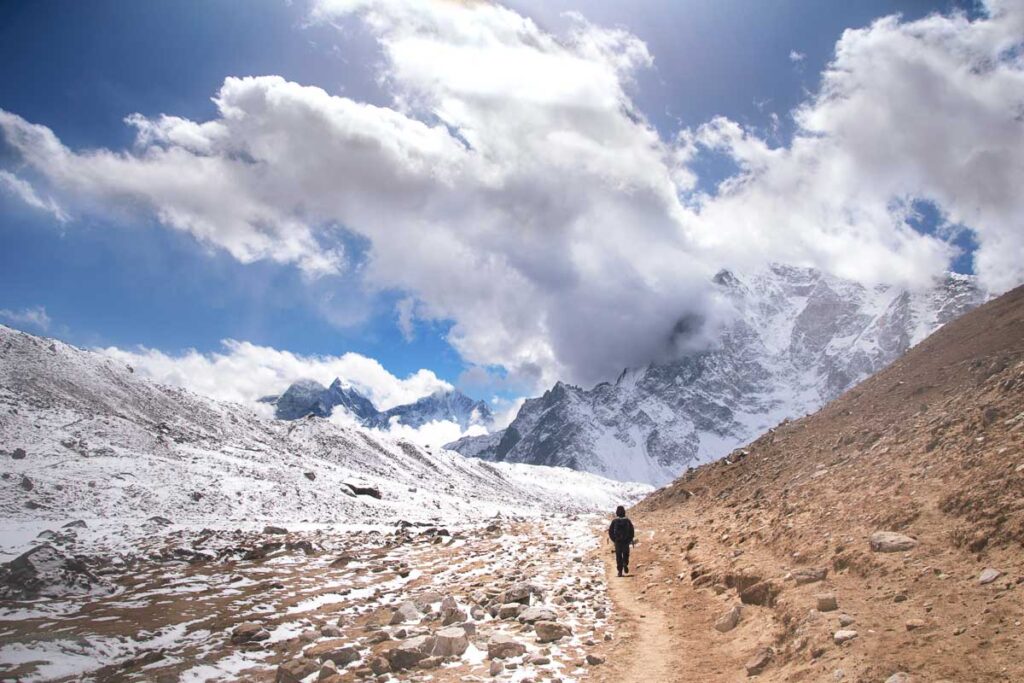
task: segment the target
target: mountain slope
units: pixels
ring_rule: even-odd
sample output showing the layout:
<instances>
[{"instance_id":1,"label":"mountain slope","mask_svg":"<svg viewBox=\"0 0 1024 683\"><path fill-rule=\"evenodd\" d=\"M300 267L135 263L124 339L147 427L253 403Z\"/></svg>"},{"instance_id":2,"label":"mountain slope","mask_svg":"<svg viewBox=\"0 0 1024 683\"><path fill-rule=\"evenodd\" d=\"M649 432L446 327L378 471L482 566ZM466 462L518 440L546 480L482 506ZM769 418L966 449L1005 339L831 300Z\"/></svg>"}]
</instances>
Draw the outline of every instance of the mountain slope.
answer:
<instances>
[{"instance_id":1,"label":"mountain slope","mask_svg":"<svg viewBox=\"0 0 1024 683\"><path fill-rule=\"evenodd\" d=\"M664 483L690 465L728 452L784 418L808 413L884 366L946 322L981 302L983 297L970 278L952 275L928 292L911 293L887 287L871 289L809 269L776 265L747 278L723 270L715 279L719 294L735 309L735 320L723 330L717 347L673 362L624 371L614 383L604 382L588 390L559 382L541 397L527 401L502 436L463 440L449 447L489 460L566 466L618 479Z\"/></svg>"},{"instance_id":2,"label":"mountain slope","mask_svg":"<svg viewBox=\"0 0 1024 683\"><path fill-rule=\"evenodd\" d=\"M301 520L366 522L393 521L401 517L458 519L505 511L539 511L604 508L643 489L565 470L488 464L449 452L430 453L410 443L379 438L360 428L345 428L323 420L307 419L290 422L263 419L244 406L217 402L178 388L159 386L135 376L130 368L105 356L0 326L0 443L4 452L0 485L0 514L9 523L73 517L143 519L154 515L206 523ZM382 499L353 495L347 484L363 484L379 489Z\"/></svg>"},{"instance_id":3,"label":"mountain slope","mask_svg":"<svg viewBox=\"0 0 1024 683\"><path fill-rule=\"evenodd\" d=\"M647 498L631 512L636 525L656 539L645 549L649 573L681 577L675 588L651 583L646 598L673 614L676 631L707 633L704 642L721 650L718 660L748 661L759 652L765 667L758 680L885 680L902 671L913 680L1003 681L1024 679L1020 658L1024 612L1019 594L1024 584L1024 314L1024 286L952 321L885 369L810 416L778 425L744 448L694 470ZM711 624L741 602L739 624L718 634ZM733 669L712 680L735 680L744 674ZM885 543L895 535L900 551Z\"/></svg>"}]
</instances>

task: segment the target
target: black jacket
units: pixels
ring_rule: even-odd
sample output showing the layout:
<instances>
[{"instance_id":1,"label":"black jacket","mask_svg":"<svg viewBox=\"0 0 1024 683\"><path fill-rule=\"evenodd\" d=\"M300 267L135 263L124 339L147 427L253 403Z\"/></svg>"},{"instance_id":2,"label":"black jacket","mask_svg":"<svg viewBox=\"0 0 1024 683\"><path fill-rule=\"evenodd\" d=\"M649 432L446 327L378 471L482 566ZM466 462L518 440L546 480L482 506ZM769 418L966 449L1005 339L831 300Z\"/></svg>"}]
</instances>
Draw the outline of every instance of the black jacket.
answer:
<instances>
[{"instance_id":1,"label":"black jacket","mask_svg":"<svg viewBox=\"0 0 1024 683\"><path fill-rule=\"evenodd\" d=\"M634 538L634 529L630 520L625 517L616 517L611 523L608 531L610 539L616 543L631 543Z\"/></svg>"}]
</instances>

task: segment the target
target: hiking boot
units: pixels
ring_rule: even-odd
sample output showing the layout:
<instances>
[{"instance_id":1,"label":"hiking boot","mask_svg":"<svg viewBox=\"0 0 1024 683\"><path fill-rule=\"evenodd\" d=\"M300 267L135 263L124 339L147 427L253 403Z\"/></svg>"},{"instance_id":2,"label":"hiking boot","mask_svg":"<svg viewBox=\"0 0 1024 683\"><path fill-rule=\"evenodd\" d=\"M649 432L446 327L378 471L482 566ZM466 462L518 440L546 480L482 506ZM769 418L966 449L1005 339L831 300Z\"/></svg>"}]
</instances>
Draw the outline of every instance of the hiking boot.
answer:
<instances>
[{"instance_id":1,"label":"hiking boot","mask_svg":"<svg viewBox=\"0 0 1024 683\"><path fill-rule=\"evenodd\" d=\"M622 570L619 570L617 576L622 578L623 574Z\"/></svg>"},{"instance_id":2,"label":"hiking boot","mask_svg":"<svg viewBox=\"0 0 1024 683\"><path fill-rule=\"evenodd\" d=\"M629 568L627 567L625 567L623 571L624 571L625 574L628 574L629 572Z\"/></svg>"}]
</instances>

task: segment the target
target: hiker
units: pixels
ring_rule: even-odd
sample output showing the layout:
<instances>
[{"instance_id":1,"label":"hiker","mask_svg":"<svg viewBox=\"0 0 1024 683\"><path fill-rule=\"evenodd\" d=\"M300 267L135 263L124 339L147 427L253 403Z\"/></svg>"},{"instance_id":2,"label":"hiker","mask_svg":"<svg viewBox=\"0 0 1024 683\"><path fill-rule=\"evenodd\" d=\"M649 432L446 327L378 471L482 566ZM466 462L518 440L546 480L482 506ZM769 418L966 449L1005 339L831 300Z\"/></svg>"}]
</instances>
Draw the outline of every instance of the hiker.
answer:
<instances>
[{"instance_id":1,"label":"hiker","mask_svg":"<svg viewBox=\"0 0 1024 683\"><path fill-rule=\"evenodd\" d=\"M612 520L608 531L609 537L614 544L615 548L616 563L619 577L629 573L629 561L630 547L634 540L634 529L631 521L627 518L624 506L619 505L616 510L616 518Z\"/></svg>"}]
</instances>

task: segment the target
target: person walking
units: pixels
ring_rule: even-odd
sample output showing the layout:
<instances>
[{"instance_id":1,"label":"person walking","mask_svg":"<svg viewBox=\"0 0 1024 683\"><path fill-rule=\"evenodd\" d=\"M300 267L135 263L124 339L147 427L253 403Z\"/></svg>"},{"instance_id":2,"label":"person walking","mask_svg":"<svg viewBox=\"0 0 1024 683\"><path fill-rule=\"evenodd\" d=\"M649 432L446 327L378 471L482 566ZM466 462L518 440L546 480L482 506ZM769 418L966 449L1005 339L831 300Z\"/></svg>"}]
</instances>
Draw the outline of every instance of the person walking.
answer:
<instances>
[{"instance_id":1,"label":"person walking","mask_svg":"<svg viewBox=\"0 0 1024 683\"><path fill-rule=\"evenodd\" d=\"M619 505L616 510L616 517L612 521L609 527L608 534L615 547L616 564L619 578L629 573L629 563L630 547L633 543L635 532L631 521L627 518L624 506Z\"/></svg>"}]
</instances>

